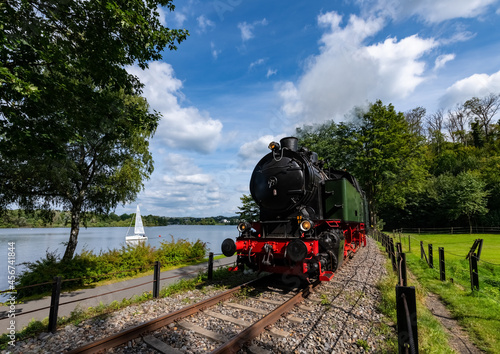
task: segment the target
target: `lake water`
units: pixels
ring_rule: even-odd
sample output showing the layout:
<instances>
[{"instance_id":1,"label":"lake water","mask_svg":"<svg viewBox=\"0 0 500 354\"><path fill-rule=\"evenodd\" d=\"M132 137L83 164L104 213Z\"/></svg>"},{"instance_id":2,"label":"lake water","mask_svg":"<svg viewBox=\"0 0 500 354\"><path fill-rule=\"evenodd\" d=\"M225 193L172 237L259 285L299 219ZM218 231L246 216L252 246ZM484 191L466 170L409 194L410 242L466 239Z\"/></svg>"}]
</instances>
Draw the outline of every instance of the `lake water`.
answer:
<instances>
[{"instance_id":1,"label":"lake water","mask_svg":"<svg viewBox=\"0 0 500 354\"><path fill-rule=\"evenodd\" d=\"M45 257L47 251L57 253L62 257L65 250L64 243L68 241L70 233L70 228L22 228L20 229L0 229L0 258L5 260L0 263L0 290L8 290L8 264L9 242L15 242L15 270L18 275L24 268L21 263L35 261ZM162 241L171 241L172 237L176 240L180 238L194 242L198 239L207 243L207 249L216 254L221 254L220 245L225 238L234 238L239 234L235 225L206 226L200 225L170 225L159 227L145 227L145 231L148 238L148 244L158 247ZM95 228L80 228L76 253L80 253L84 248L98 253L109 249L120 248L125 245L125 237L129 227L105 227ZM129 231L133 234L133 228Z\"/></svg>"}]
</instances>

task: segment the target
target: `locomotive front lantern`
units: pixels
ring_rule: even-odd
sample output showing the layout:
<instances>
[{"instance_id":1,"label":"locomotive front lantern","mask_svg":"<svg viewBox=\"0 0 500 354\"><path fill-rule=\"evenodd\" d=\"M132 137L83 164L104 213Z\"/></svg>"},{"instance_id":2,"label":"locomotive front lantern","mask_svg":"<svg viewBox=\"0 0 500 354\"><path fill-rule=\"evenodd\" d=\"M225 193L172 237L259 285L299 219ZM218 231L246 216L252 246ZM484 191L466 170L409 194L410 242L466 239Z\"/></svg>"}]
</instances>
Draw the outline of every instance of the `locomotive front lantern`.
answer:
<instances>
[{"instance_id":1,"label":"locomotive front lantern","mask_svg":"<svg viewBox=\"0 0 500 354\"><path fill-rule=\"evenodd\" d=\"M272 141L274 142L271 142L268 146L269 149L273 151L279 151L280 147L280 144L276 142Z\"/></svg>"},{"instance_id":2,"label":"locomotive front lantern","mask_svg":"<svg viewBox=\"0 0 500 354\"><path fill-rule=\"evenodd\" d=\"M305 220L300 223L300 229L304 232L306 232L310 230L312 226L312 224L309 220Z\"/></svg>"},{"instance_id":3,"label":"locomotive front lantern","mask_svg":"<svg viewBox=\"0 0 500 354\"><path fill-rule=\"evenodd\" d=\"M237 227L238 231L242 233L250 230L251 229L251 225L247 222L240 222Z\"/></svg>"}]
</instances>

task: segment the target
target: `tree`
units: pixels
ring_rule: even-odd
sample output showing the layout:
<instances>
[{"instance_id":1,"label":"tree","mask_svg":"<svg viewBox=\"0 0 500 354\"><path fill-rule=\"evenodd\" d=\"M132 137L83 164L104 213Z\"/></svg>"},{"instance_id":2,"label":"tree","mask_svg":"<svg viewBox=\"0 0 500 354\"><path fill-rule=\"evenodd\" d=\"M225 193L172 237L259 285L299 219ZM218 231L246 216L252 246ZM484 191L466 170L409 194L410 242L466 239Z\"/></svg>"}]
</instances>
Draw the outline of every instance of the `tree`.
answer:
<instances>
[{"instance_id":1,"label":"tree","mask_svg":"<svg viewBox=\"0 0 500 354\"><path fill-rule=\"evenodd\" d=\"M136 64L145 70L148 61L161 59L163 48L176 49L175 42L181 43L189 33L184 30L172 30L161 25L157 7L161 5L173 10L172 0L87 1L73 0L8 0L0 5L0 25L3 29L0 39L0 157L0 207L4 208L13 202L26 209L42 208L46 210L58 205L71 212L71 232L63 260L71 259L76 248L82 212L107 213L118 204L132 201L143 186L142 181L150 175L153 169L153 163L147 140L154 134L160 115L150 111L146 100L140 96L142 85L137 78L127 73L125 66Z\"/></svg>"},{"instance_id":2,"label":"tree","mask_svg":"<svg viewBox=\"0 0 500 354\"><path fill-rule=\"evenodd\" d=\"M239 215L240 220L249 221L247 222L258 221L260 218L260 208L250 195L244 195L240 199L242 203L242 207L238 207L239 212L235 212Z\"/></svg>"},{"instance_id":3,"label":"tree","mask_svg":"<svg viewBox=\"0 0 500 354\"><path fill-rule=\"evenodd\" d=\"M442 131L444 123L444 115L442 110L438 110L438 111L428 117L426 121L428 134L428 140L430 141L432 149L438 154L445 140L444 133L443 135Z\"/></svg>"},{"instance_id":4,"label":"tree","mask_svg":"<svg viewBox=\"0 0 500 354\"><path fill-rule=\"evenodd\" d=\"M489 192L485 189L486 185L480 178L478 174L469 171L465 171L456 176L446 173L439 176L435 181L436 191L435 197L438 202L438 207L446 211L451 221L456 220L465 215L470 229L472 232L472 216L481 215L488 213L487 204L487 199Z\"/></svg>"},{"instance_id":5,"label":"tree","mask_svg":"<svg viewBox=\"0 0 500 354\"><path fill-rule=\"evenodd\" d=\"M424 122L424 118L426 114L426 109L420 106L415 108L404 113L405 118L409 126L410 131L414 134L420 135L424 135L424 130L423 126Z\"/></svg>"},{"instance_id":6,"label":"tree","mask_svg":"<svg viewBox=\"0 0 500 354\"><path fill-rule=\"evenodd\" d=\"M380 210L394 207L400 209L405 207L408 195L419 192L426 175L425 151L423 145L423 137L416 132L412 130L403 113L395 111L392 105L384 106L380 100L369 107L367 111L355 107L353 123L346 124L342 123L336 124L332 122L313 128L298 129L297 131L301 144L316 152L328 162L327 166L337 169L346 169L356 177L367 195L374 224L376 223ZM423 113L422 109L418 109L420 118Z\"/></svg>"},{"instance_id":7,"label":"tree","mask_svg":"<svg viewBox=\"0 0 500 354\"><path fill-rule=\"evenodd\" d=\"M387 107L379 100L370 105L369 111L358 111L359 125L350 138L351 142L347 147L353 151L354 155L349 169L358 179L366 194L370 204L370 208L375 222L380 209L389 204L404 209L406 201L406 194L417 193L421 187L426 175L425 152L423 148L423 141L420 136L412 133L403 113L397 112L390 103Z\"/></svg>"},{"instance_id":8,"label":"tree","mask_svg":"<svg viewBox=\"0 0 500 354\"><path fill-rule=\"evenodd\" d=\"M490 93L489 95L482 98L473 97L472 99L467 100L464 104L464 106L470 113L480 125L483 129L486 140L489 140L491 132L491 122L493 118L496 114L500 108L500 94L496 94Z\"/></svg>"},{"instance_id":9,"label":"tree","mask_svg":"<svg viewBox=\"0 0 500 354\"><path fill-rule=\"evenodd\" d=\"M468 109L464 105L458 104L454 110L448 110L448 121L446 125L451 138L453 142L457 141L467 146L467 129L470 123L470 114Z\"/></svg>"}]
</instances>

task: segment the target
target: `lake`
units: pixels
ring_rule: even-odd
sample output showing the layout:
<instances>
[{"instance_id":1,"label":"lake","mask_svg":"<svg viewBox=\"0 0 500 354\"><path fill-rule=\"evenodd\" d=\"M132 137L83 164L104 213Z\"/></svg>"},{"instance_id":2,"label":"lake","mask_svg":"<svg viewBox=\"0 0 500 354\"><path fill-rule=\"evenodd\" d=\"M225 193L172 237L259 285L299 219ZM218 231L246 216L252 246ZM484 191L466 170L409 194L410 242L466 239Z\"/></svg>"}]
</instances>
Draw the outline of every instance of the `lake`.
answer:
<instances>
[{"instance_id":1,"label":"lake","mask_svg":"<svg viewBox=\"0 0 500 354\"><path fill-rule=\"evenodd\" d=\"M20 229L0 229L0 259L6 259L0 265L0 290L8 290L8 268L9 242L15 242L15 270L18 275L24 268L21 263L35 261L45 257L47 251L57 253L62 257L65 250L64 244L69 240L70 228L22 228ZM148 238L148 242L151 246L158 247L162 241L171 241L172 237L176 240L180 238L194 242L198 239L207 243L207 249L216 254L221 254L220 245L225 238L235 238L239 234L235 225L214 225L210 226L200 225L171 225L156 227L145 227L145 231ZM80 253L84 249L91 250L97 253L124 246L128 227L96 227L92 228L80 228L76 253ZM134 233L132 228L129 233Z\"/></svg>"}]
</instances>

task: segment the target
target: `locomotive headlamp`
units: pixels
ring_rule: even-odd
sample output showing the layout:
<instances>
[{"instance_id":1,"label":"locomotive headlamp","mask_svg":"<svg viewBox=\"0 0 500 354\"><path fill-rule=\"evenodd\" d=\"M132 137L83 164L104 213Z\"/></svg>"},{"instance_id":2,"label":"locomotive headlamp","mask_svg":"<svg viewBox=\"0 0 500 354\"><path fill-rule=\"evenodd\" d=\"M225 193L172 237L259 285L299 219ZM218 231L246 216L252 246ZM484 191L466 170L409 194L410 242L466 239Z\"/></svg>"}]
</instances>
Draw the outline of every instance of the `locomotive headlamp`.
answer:
<instances>
[{"instance_id":1,"label":"locomotive headlamp","mask_svg":"<svg viewBox=\"0 0 500 354\"><path fill-rule=\"evenodd\" d=\"M275 143L274 141L269 144L268 148L273 151L278 151L280 148L280 144L276 142Z\"/></svg>"},{"instance_id":2,"label":"locomotive headlamp","mask_svg":"<svg viewBox=\"0 0 500 354\"><path fill-rule=\"evenodd\" d=\"M251 225L247 222L240 222L237 227L238 231L242 233L250 230L251 229Z\"/></svg>"},{"instance_id":3,"label":"locomotive headlamp","mask_svg":"<svg viewBox=\"0 0 500 354\"><path fill-rule=\"evenodd\" d=\"M306 232L310 230L312 226L312 225L311 221L307 220L303 220L300 224L300 229L304 232Z\"/></svg>"}]
</instances>

